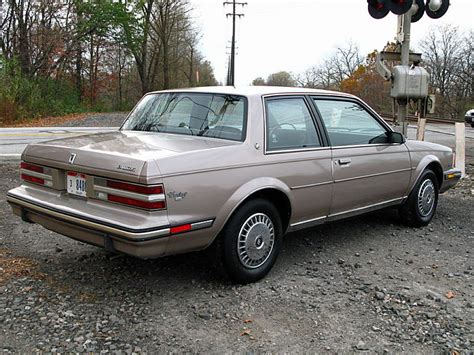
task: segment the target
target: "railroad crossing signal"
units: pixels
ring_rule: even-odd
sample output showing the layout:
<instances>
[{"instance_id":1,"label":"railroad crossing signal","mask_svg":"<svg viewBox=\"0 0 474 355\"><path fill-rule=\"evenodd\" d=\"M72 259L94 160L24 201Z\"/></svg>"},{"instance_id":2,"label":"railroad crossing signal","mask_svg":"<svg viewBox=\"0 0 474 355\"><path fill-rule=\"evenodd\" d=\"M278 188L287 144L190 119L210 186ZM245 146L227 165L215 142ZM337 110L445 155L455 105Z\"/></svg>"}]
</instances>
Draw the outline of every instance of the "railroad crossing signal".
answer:
<instances>
[{"instance_id":1,"label":"railroad crossing signal","mask_svg":"<svg viewBox=\"0 0 474 355\"><path fill-rule=\"evenodd\" d=\"M367 0L369 14L376 19L382 19L390 12L391 12L397 15L402 15L411 10L414 4L417 10L412 13L412 22L415 22L422 18L425 12L430 18L437 19L443 16L447 11L450 5L450 0Z\"/></svg>"},{"instance_id":2,"label":"railroad crossing signal","mask_svg":"<svg viewBox=\"0 0 474 355\"><path fill-rule=\"evenodd\" d=\"M398 102L398 112L395 121L395 130L407 136L407 104L410 99L425 101L428 95L429 73L424 69L416 66L421 60L421 55L417 60L413 60L413 65L410 67L410 59L415 56L410 54L410 41L411 23L419 21L423 16L425 12L430 18L437 19L443 16L447 11L450 5L450 0L367 0L369 14L376 19L383 19L390 11L398 16L398 26L397 41L401 46L401 51L398 53L391 53L393 58L394 54L402 64L391 69L384 64L384 56L389 53L380 53L377 57L377 70L384 79L392 82L391 96Z\"/></svg>"}]
</instances>

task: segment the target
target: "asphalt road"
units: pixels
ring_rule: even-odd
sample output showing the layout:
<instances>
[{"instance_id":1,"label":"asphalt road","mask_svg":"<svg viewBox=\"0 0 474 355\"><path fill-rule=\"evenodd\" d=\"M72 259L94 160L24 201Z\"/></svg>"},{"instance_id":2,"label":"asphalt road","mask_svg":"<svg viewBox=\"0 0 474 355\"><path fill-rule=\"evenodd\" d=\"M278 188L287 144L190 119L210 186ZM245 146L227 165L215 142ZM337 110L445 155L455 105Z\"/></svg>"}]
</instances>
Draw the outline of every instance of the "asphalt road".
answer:
<instances>
[{"instance_id":1,"label":"asphalt road","mask_svg":"<svg viewBox=\"0 0 474 355\"><path fill-rule=\"evenodd\" d=\"M451 124L433 124L431 123L426 125L425 141L427 141L445 145L450 147L454 149L455 145L455 126ZM474 146L474 129L466 125L466 147L467 153L465 154L471 155L473 154ZM408 138L411 139L416 139L416 126L409 125Z\"/></svg>"},{"instance_id":2,"label":"asphalt road","mask_svg":"<svg viewBox=\"0 0 474 355\"><path fill-rule=\"evenodd\" d=\"M105 132L118 129L118 127L30 127L26 128L0 128L0 161L11 160L18 160L27 144L35 143L43 141L93 133Z\"/></svg>"}]
</instances>

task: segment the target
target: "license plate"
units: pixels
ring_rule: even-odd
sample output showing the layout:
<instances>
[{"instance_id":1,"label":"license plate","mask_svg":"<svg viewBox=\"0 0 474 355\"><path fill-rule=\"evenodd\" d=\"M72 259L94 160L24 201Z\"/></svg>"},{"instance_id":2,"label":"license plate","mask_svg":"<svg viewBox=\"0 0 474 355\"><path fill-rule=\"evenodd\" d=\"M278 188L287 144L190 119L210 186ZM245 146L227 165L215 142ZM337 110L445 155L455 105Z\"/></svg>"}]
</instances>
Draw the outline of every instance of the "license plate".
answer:
<instances>
[{"instance_id":1,"label":"license plate","mask_svg":"<svg viewBox=\"0 0 474 355\"><path fill-rule=\"evenodd\" d=\"M84 174L73 172L68 172L67 175L67 192L70 194L86 197L87 196L86 191L86 175Z\"/></svg>"}]
</instances>

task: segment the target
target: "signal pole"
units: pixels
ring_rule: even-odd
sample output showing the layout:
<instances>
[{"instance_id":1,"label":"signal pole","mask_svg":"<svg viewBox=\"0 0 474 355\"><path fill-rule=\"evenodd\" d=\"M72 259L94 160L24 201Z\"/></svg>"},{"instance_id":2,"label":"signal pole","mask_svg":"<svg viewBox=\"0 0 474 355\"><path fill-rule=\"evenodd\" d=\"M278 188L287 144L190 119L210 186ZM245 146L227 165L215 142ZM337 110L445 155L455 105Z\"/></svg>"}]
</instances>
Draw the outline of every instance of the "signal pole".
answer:
<instances>
[{"instance_id":1,"label":"signal pole","mask_svg":"<svg viewBox=\"0 0 474 355\"><path fill-rule=\"evenodd\" d=\"M403 34L403 39L401 43L401 64L404 66L409 66L410 43L411 35L412 9L402 15L398 15L403 24L402 28ZM398 102L397 120L401 127L399 127L400 132L406 137L407 133L408 124L406 120L407 116L408 99L399 99ZM413 5L417 6L415 0Z\"/></svg>"},{"instance_id":2,"label":"signal pole","mask_svg":"<svg viewBox=\"0 0 474 355\"><path fill-rule=\"evenodd\" d=\"M236 31L236 17L242 18L245 15L242 13L236 13L236 6L241 6L243 7L248 4L243 2L238 2L235 0L227 1L223 3L224 6L228 5L232 5L232 13L227 13L225 17L232 17L232 42L231 46L230 67L230 72L228 76L228 85L235 86L235 53Z\"/></svg>"}]
</instances>

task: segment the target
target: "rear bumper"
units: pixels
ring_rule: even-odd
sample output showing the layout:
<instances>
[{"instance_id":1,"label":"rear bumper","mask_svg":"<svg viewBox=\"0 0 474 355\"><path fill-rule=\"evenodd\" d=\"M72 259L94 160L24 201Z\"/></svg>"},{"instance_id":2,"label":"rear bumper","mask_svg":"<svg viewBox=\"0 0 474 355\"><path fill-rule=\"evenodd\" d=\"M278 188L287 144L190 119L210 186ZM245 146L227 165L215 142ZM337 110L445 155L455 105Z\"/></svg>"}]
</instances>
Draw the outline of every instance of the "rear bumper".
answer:
<instances>
[{"instance_id":1,"label":"rear bumper","mask_svg":"<svg viewBox=\"0 0 474 355\"><path fill-rule=\"evenodd\" d=\"M14 214L20 216L24 221L37 223L48 229L71 238L115 252L119 252L142 258L154 258L167 255L201 249L203 244L207 243L209 229L213 224L214 220L212 219L190 223L191 227L190 231L172 234L172 226L167 225L153 228L135 229L108 223L101 220L90 218L57 209L53 207L20 197L8 192L7 201L12 207Z\"/></svg>"},{"instance_id":2,"label":"rear bumper","mask_svg":"<svg viewBox=\"0 0 474 355\"><path fill-rule=\"evenodd\" d=\"M443 181L440 188L440 192L442 193L455 186L461 178L462 175L461 170L457 169L452 169L445 171L443 175Z\"/></svg>"}]
</instances>

